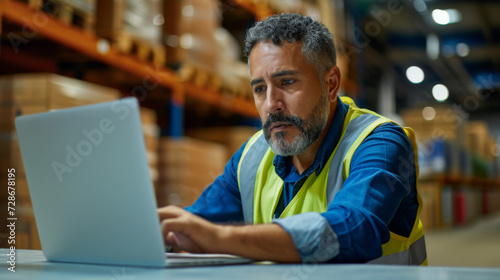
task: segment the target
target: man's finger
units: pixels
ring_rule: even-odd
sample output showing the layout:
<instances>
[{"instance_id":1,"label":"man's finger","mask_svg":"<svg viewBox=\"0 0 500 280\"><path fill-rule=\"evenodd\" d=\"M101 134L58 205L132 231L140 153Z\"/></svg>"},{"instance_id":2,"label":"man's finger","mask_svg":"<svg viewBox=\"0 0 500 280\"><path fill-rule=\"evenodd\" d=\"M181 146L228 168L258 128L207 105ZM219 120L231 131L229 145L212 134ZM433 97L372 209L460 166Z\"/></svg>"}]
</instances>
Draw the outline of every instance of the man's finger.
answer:
<instances>
[{"instance_id":1,"label":"man's finger","mask_svg":"<svg viewBox=\"0 0 500 280\"><path fill-rule=\"evenodd\" d=\"M157 210L160 220L174 218L178 217L186 212L185 210L179 207L171 205L172 206L168 206L161 208L160 208Z\"/></svg>"},{"instance_id":2,"label":"man's finger","mask_svg":"<svg viewBox=\"0 0 500 280\"><path fill-rule=\"evenodd\" d=\"M176 232L180 232L185 233L186 227L186 223L185 219L181 218L166 218L168 219L164 219L161 223L161 228L163 233Z\"/></svg>"},{"instance_id":3,"label":"man's finger","mask_svg":"<svg viewBox=\"0 0 500 280\"><path fill-rule=\"evenodd\" d=\"M177 237L176 239L175 233L171 232L169 232L164 238L165 245L167 246L171 246L178 247Z\"/></svg>"}]
</instances>

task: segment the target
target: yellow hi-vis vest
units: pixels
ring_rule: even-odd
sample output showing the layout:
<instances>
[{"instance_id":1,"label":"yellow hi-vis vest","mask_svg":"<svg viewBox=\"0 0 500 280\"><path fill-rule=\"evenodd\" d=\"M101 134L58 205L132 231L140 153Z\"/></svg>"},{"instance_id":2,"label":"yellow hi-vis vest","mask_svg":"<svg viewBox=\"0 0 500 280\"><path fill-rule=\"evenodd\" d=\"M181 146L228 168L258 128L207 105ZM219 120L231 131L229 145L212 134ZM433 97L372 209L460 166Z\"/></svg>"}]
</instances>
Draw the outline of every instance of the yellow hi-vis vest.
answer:
<instances>
[{"instance_id":1,"label":"yellow hi-vis vest","mask_svg":"<svg viewBox=\"0 0 500 280\"><path fill-rule=\"evenodd\" d=\"M280 218L288 217L302 213L313 212L321 213L326 212L328 206L334 199L336 193L340 191L345 180L349 176L350 164L353 155L357 148L362 142L377 126L392 121L369 110L357 108L352 100L342 97L343 102L350 105L343 126L341 137L337 145L322 171L318 176L315 172L308 177L301 188L281 214ZM259 131L249 139L240 159L237 172L238 182L241 195L244 218L246 223L258 224L271 222L283 187L283 181L276 173L273 165L274 155L264 137L263 132ZM427 265L427 260L423 228L420 218L422 203L417 187L417 197L419 205L416 216L410 236L406 237L390 232L390 240L382 246L382 256L368 263L388 264ZM418 179L418 155L416 142L413 130L409 128L403 128L413 147L416 173Z\"/></svg>"}]
</instances>

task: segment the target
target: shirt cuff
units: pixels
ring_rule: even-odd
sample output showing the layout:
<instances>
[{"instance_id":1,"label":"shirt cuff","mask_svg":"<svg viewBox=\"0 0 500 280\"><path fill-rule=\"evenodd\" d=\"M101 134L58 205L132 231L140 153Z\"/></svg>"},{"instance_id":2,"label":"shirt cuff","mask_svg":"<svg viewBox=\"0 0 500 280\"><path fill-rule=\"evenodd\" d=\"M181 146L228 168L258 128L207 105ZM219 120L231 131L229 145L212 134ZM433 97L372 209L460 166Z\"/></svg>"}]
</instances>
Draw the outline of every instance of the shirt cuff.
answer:
<instances>
[{"instance_id":1,"label":"shirt cuff","mask_svg":"<svg viewBox=\"0 0 500 280\"><path fill-rule=\"evenodd\" d=\"M295 246L299 252L303 263L316 263L325 262L337 256L339 252L339 245L336 233L333 230L326 219L318 213L311 212L295 215L290 217L279 219L273 219L272 222L279 225L291 236Z\"/></svg>"}]
</instances>

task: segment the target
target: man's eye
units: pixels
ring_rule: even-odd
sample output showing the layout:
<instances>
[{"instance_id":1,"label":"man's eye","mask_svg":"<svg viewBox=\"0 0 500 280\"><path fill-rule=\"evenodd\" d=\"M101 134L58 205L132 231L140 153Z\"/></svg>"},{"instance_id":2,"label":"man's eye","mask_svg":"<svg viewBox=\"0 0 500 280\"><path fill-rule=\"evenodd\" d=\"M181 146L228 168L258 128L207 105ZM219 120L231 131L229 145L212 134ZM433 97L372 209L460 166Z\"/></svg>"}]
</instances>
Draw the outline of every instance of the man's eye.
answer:
<instances>
[{"instance_id":1,"label":"man's eye","mask_svg":"<svg viewBox=\"0 0 500 280\"><path fill-rule=\"evenodd\" d=\"M293 79L284 79L283 82L284 85L288 85L293 84L295 80Z\"/></svg>"},{"instance_id":2,"label":"man's eye","mask_svg":"<svg viewBox=\"0 0 500 280\"><path fill-rule=\"evenodd\" d=\"M254 92L257 93L259 93L265 90L266 89L262 86L258 86L254 88Z\"/></svg>"}]
</instances>

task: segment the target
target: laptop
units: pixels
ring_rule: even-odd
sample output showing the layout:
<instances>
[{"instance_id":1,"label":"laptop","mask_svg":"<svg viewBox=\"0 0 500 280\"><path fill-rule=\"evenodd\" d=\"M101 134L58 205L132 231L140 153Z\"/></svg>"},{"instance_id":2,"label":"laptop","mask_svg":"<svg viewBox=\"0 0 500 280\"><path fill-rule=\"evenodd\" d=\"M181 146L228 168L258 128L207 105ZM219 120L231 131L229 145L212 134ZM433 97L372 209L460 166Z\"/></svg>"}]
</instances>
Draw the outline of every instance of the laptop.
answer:
<instances>
[{"instance_id":1,"label":"laptop","mask_svg":"<svg viewBox=\"0 0 500 280\"><path fill-rule=\"evenodd\" d=\"M167 257L157 212L157 206L147 160L142 130L138 103L135 98L123 98L115 101L17 117L15 121L28 185L43 253L48 261L62 262L159 267L246 263L252 262L252 260L230 255L204 255L182 254L175 258L171 253Z\"/></svg>"}]
</instances>

